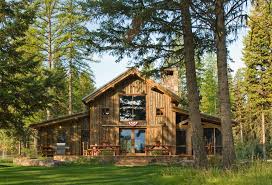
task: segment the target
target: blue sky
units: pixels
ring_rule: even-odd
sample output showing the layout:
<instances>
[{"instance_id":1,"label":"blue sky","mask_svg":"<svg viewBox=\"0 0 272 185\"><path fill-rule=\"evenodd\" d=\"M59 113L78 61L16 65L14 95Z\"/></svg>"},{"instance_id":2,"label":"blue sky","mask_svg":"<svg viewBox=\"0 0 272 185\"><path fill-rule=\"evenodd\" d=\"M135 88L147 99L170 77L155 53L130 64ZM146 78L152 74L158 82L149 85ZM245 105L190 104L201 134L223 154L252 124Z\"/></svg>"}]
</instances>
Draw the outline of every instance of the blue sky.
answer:
<instances>
[{"instance_id":1,"label":"blue sky","mask_svg":"<svg viewBox=\"0 0 272 185\"><path fill-rule=\"evenodd\" d=\"M98 56L101 61L100 63L93 63L92 62L91 67L94 73L96 85L96 87L100 87L114 78L126 70L128 66L128 62L126 61L125 60L119 63L115 63L114 61L114 57L108 55L104 55L102 56ZM242 61L243 38L246 34L247 31L244 29L239 32L238 39L227 47L230 53L230 57L236 62L230 64L230 67L235 71L240 68L244 65Z\"/></svg>"}]
</instances>

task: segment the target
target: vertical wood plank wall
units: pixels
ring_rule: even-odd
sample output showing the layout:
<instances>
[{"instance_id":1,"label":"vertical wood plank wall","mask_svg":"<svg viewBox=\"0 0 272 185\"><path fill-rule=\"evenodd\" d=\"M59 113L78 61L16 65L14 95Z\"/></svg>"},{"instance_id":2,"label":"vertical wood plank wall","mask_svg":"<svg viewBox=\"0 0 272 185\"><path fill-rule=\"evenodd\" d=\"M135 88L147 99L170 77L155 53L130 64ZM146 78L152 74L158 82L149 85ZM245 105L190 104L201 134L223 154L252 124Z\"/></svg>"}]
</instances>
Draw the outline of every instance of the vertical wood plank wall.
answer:
<instances>
[{"instance_id":1,"label":"vertical wood plank wall","mask_svg":"<svg viewBox=\"0 0 272 185\"><path fill-rule=\"evenodd\" d=\"M105 92L94 100L91 104L90 109L90 140L91 144L100 144L104 141L114 144L119 145L119 128L131 128L128 123L119 121L119 97L123 95L146 95L146 123L139 123L136 127L146 128L146 144L152 144L159 140L162 144L175 145L176 141L175 136L176 132L175 117L175 112L172 111L171 97L158 90L152 88L150 84L143 80L137 77L132 77L125 80L113 87L109 90ZM156 116L156 108L163 108L164 116ZM102 115L101 108L109 108L111 114L107 115Z\"/></svg>"},{"instance_id":2,"label":"vertical wood plank wall","mask_svg":"<svg viewBox=\"0 0 272 185\"><path fill-rule=\"evenodd\" d=\"M66 134L66 144L69 148L69 153L67 154L76 155L80 155L81 153L81 134L83 119L80 119L76 121L65 122L60 124L56 124L49 126L44 127L40 127L38 130L38 139L37 144L40 149L43 147L56 147L57 140L58 136L58 132L64 131Z\"/></svg>"},{"instance_id":3,"label":"vertical wood plank wall","mask_svg":"<svg viewBox=\"0 0 272 185\"><path fill-rule=\"evenodd\" d=\"M192 143L191 139L192 131L188 125L176 126L176 112L174 112L172 108L178 102L173 102L172 98L168 95L162 92L157 88L152 86L149 82L142 79L136 76L131 76L118 84L113 85L110 89L104 92L89 104L89 113L88 128L83 128L83 123L85 118L53 125L49 126L40 127L38 131L39 138L37 142L38 146L56 146L58 134L60 130L66 130L66 145L70 147L70 155L78 155L82 154L82 130L89 131L89 139L88 144L102 144L103 141L108 142L113 145L120 145L119 140L119 134L120 128L141 128L146 129L145 141L147 145L151 144L155 144L156 141L160 141L163 145L173 145L172 155L176 153L176 129L183 129L187 130L186 139L186 146L188 155L192 153ZM140 122L135 127L129 126L128 122L120 122L119 117L119 100L121 95L142 95L146 96L146 121ZM102 115L102 109L106 107L109 111L109 115ZM156 111L157 107L163 111L163 115L156 115ZM214 124L205 123L204 128L208 127L215 128Z\"/></svg>"}]
</instances>

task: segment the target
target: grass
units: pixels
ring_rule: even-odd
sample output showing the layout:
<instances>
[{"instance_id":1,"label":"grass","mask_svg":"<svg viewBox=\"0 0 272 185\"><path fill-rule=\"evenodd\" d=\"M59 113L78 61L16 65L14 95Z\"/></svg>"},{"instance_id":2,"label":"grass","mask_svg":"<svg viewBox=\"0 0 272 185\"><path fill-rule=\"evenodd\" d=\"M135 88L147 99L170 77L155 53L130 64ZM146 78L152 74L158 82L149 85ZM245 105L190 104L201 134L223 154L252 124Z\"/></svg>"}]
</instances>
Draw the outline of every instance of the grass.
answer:
<instances>
[{"instance_id":1,"label":"grass","mask_svg":"<svg viewBox=\"0 0 272 185\"><path fill-rule=\"evenodd\" d=\"M153 185L169 185L173 184L182 185L268 185L272 184L272 164L259 162L254 163L249 166L239 167L230 171L225 171L215 168L211 168L207 170L199 170L188 167L177 167L157 166L135 167L118 167L111 165L98 166L84 165L71 165L48 168L44 167L24 167L14 166L10 163L6 161L0 161L1 166L0 167L0 184L78 184L91 184L98 185L102 184L113 185L140 185L144 184Z\"/></svg>"}]
</instances>

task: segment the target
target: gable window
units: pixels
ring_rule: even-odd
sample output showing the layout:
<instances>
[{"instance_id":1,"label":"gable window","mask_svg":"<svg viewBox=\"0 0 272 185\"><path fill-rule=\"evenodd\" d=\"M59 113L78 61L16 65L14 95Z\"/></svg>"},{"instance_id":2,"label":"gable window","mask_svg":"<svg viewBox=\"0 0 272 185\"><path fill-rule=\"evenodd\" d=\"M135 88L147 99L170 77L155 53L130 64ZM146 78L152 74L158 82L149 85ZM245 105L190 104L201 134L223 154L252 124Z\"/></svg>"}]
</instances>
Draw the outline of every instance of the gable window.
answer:
<instances>
[{"instance_id":1,"label":"gable window","mask_svg":"<svg viewBox=\"0 0 272 185\"><path fill-rule=\"evenodd\" d=\"M105 116L110 115L110 109L108 108L102 108L102 115Z\"/></svg>"},{"instance_id":2,"label":"gable window","mask_svg":"<svg viewBox=\"0 0 272 185\"><path fill-rule=\"evenodd\" d=\"M162 108L156 108L156 116L163 116L164 114L164 109Z\"/></svg>"},{"instance_id":3,"label":"gable window","mask_svg":"<svg viewBox=\"0 0 272 185\"><path fill-rule=\"evenodd\" d=\"M145 96L141 95L126 95L120 97L120 121L124 121L141 120L146 120L146 101Z\"/></svg>"}]
</instances>

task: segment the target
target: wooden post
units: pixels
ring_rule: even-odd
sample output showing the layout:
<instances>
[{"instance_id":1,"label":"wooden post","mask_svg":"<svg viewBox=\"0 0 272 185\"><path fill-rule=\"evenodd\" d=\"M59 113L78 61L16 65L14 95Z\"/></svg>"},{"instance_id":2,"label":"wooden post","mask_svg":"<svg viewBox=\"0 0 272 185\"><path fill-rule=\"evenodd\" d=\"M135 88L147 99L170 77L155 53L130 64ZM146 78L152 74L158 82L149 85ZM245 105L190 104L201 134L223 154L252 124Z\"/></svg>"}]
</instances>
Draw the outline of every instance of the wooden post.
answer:
<instances>
[{"instance_id":1,"label":"wooden post","mask_svg":"<svg viewBox=\"0 0 272 185\"><path fill-rule=\"evenodd\" d=\"M216 138L215 129L217 128L213 128L213 138L214 152L214 156L216 153Z\"/></svg>"}]
</instances>

